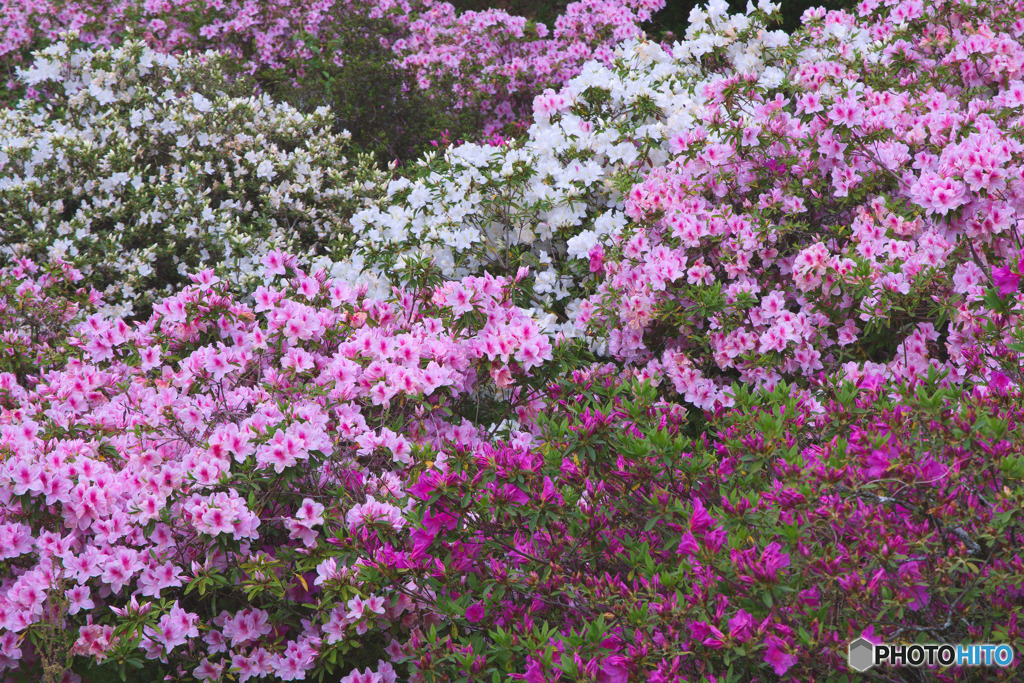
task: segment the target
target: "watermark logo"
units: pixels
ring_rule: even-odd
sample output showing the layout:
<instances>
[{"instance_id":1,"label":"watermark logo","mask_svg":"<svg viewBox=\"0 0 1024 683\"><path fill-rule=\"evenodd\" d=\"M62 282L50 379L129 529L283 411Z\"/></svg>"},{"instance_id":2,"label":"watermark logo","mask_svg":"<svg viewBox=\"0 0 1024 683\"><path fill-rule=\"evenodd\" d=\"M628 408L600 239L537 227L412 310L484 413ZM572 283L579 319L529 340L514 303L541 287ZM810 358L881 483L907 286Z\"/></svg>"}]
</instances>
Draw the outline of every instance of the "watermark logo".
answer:
<instances>
[{"instance_id":1,"label":"watermark logo","mask_svg":"<svg viewBox=\"0 0 1024 683\"><path fill-rule=\"evenodd\" d=\"M935 643L921 644L875 644L861 636L848 644L848 664L854 671L863 672L877 665L900 666L990 666L1009 667L1016 657L1013 648L1005 644L939 644Z\"/></svg>"}]
</instances>

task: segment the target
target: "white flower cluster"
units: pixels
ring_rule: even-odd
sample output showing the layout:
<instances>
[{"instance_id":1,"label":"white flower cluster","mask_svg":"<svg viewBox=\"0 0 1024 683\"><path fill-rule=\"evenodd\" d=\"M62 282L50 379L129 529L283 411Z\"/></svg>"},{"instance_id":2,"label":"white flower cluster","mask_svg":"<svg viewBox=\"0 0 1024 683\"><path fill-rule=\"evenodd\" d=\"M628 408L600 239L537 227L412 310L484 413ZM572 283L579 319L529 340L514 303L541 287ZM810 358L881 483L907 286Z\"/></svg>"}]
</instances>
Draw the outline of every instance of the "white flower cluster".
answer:
<instances>
[{"instance_id":1,"label":"white flower cluster","mask_svg":"<svg viewBox=\"0 0 1024 683\"><path fill-rule=\"evenodd\" d=\"M66 42L57 42L38 54L35 63L18 75L44 95L42 100L0 112L0 258L58 256L74 262L117 312L131 314L133 305L148 303L174 287L184 274L212 266L242 288L261 271L260 259L273 248L311 255L347 254L351 235L347 219L361 204L362 198L383 184L382 175L364 158L352 164L342 155L348 135L331 133L331 114L325 107L309 115L266 98L231 96L218 57L212 54L179 58L155 53L136 41L111 50L70 50Z\"/></svg>"},{"instance_id":2,"label":"white flower cluster","mask_svg":"<svg viewBox=\"0 0 1024 683\"><path fill-rule=\"evenodd\" d=\"M392 181L381 203L356 214L351 221L359 238L356 251L374 281L386 283L412 258L431 258L446 276L454 278L483 271L515 273L520 265L532 266L536 310L552 330L575 335L570 319L593 283L589 258L595 249L615 239L627 224L623 201L626 192L651 169L665 165L672 156L672 138L689 130L703 117L703 87L725 74L746 73L757 75L765 90L780 86L789 67L782 57L790 41L786 33L765 30L768 14L778 7L764 0L745 15L725 15L726 3L716 0L705 10L694 10L686 39L672 46L671 53L652 41L628 41L618 47L613 68L592 61L559 93L548 91L535 99L535 120L524 140L498 148L469 144L449 148L441 158L427 156L417 176ZM721 58L716 67L703 58L713 51Z\"/></svg>"}]
</instances>

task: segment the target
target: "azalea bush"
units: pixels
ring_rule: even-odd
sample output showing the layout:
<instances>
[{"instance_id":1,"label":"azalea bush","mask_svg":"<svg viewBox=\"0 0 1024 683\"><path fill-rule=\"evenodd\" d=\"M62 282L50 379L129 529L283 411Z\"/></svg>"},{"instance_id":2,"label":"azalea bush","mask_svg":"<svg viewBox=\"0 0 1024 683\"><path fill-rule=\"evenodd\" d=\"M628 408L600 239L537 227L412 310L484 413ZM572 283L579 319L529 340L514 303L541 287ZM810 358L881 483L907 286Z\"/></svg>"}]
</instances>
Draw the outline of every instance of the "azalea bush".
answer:
<instances>
[{"instance_id":1,"label":"azalea bush","mask_svg":"<svg viewBox=\"0 0 1024 683\"><path fill-rule=\"evenodd\" d=\"M679 406L658 401L650 384L624 385L609 368L595 368L551 387L549 418L539 420L543 439L531 448L503 441L449 457L447 473L424 475L408 491L422 506L408 565L377 560L376 572L393 580L413 576L439 596L436 607L450 622L414 641L410 655L425 680L487 680L517 671L522 680L771 680L774 675L807 679L845 668L845 644L858 637L955 642L1023 642L1017 622L1023 576L1017 549L1024 528L1018 514L1022 501L1021 402L1005 393L977 393L963 400L958 391L928 385L892 398L868 381L828 387L824 412L797 400L783 384L770 394L737 392L737 405L693 426ZM420 549L438 560L417 572L415 557ZM697 429L713 438L693 438Z\"/></svg>"},{"instance_id":2,"label":"azalea bush","mask_svg":"<svg viewBox=\"0 0 1024 683\"><path fill-rule=\"evenodd\" d=\"M863 1L854 11L808 10L793 34L772 29L779 7L767 1L734 15L719 1L693 13L684 39L665 47L613 30L566 85L535 96L525 136L489 143L448 141L403 170L344 161L329 109L309 115L265 97L241 98L225 74L227 55L169 57L133 41L107 51L54 42L20 76L38 92L4 114L5 258L0 297L0 667L12 680L146 680L563 681L829 679L853 675L845 659L849 641L1004 643L1021 650L1022 561L1024 241L1020 240L1024 5ZM515 28L494 13L455 15L433 4L438 30L419 24L425 52ZM452 100L498 101L510 94L482 81L461 92L452 80L429 83ZM928 670L937 679L1015 680L1016 669ZM887 678L916 681L921 672L890 667ZM420 77L451 78L424 60Z\"/></svg>"},{"instance_id":3,"label":"azalea bush","mask_svg":"<svg viewBox=\"0 0 1024 683\"><path fill-rule=\"evenodd\" d=\"M671 54L651 43L630 44L612 70L595 63L564 90L536 98L534 125L523 142L495 149L470 145L451 148L415 176L391 181L390 204L357 212L352 223L363 239L357 246L378 277L394 277L413 254L427 252L452 275L533 266L535 304L569 335L572 324L611 354L701 409L730 405L733 380L769 388L782 378L805 385L821 371L915 379L933 368L948 370L953 381L965 379L978 317L991 318L991 309L967 313L999 267L1022 247L1014 222L1017 101L1021 68L1015 14L964 9L962 34L984 24L971 49L949 52L930 37L922 47L945 57L902 60L913 36L927 35L928 17L895 10L892 21L878 20L867 5L862 23L846 12L808 12L806 29L791 36L765 30L770 14L726 16L720 7L696 14L686 42L675 44Z\"/></svg>"},{"instance_id":4,"label":"azalea bush","mask_svg":"<svg viewBox=\"0 0 1024 683\"><path fill-rule=\"evenodd\" d=\"M108 50L74 49L73 36L46 49L20 78L51 93L42 112L30 105L0 110L0 123L7 137L0 155L0 258L66 259L80 270L86 281L104 294L109 305L140 314L160 297L176 290L195 269L212 266L242 288L252 283L259 259L273 248L285 248L310 255L344 251L352 237L346 221L385 176L367 156L351 160L344 156L348 135L331 133L331 114L324 107L309 115L265 97L239 96L240 84L224 85L223 59L213 55L178 58L154 52L139 41Z\"/></svg>"},{"instance_id":5,"label":"azalea bush","mask_svg":"<svg viewBox=\"0 0 1024 683\"><path fill-rule=\"evenodd\" d=\"M30 51L44 47L64 30L79 30L88 47L99 47L118 43L130 32L162 52L215 50L235 57L234 73L248 72L275 92L282 81L307 94L325 93L329 100L343 100L356 111L341 116L340 124L367 123L357 134L372 149L382 151L370 141L384 130L390 151L409 151L402 138L428 125L439 139L446 127L474 138L514 132L529 118L532 96L547 87L560 87L591 58L609 60L617 40L644 35L640 27L665 0L584 0L568 4L550 28L498 10L456 13L451 4L424 0L334 0L312 4L282 0L213 3L116 1L104 2L5 0L0 6L6 19L0 27L0 57L9 71L8 88L16 88L15 68L29 60ZM398 102L389 108L382 92L358 102L352 94L367 87L366 70L373 71L379 82L369 82L371 92L383 87L422 89L425 97L390 91L389 96ZM410 108L417 103L429 103L421 121ZM388 119L392 108L402 110L398 120Z\"/></svg>"},{"instance_id":6,"label":"azalea bush","mask_svg":"<svg viewBox=\"0 0 1024 683\"><path fill-rule=\"evenodd\" d=\"M593 61L561 91L548 91L534 99L534 122L524 139L498 147L469 144L448 147L443 154L428 155L410 175L392 180L387 189L389 201L359 212L353 218L358 254L372 276L385 281L401 278L404 267L426 253L450 275L490 272L513 272L521 265L531 266L534 306L565 334L575 334L577 320L585 326L594 308L588 300L605 278L605 250L640 223L627 211L632 201L627 192L652 172L662 173L677 154L670 139L701 117L701 86L713 73L705 73L700 60L716 44L722 45L724 61L706 60L710 66L767 72L769 79L777 79L782 71L766 63L779 58L791 40L784 32L765 30L777 7L769 3L749 15L726 16L723 5L712 7L713 17L699 12L688 41L674 46L672 54L650 42L624 43L612 69Z\"/></svg>"},{"instance_id":7,"label":"azalea bush","mask_svg":"<svg viewBox=\"0 0 1024 683\"><path fill-rule=\"evenodd\" d=\"M47 263L42 267L28 259L22 259L7 267L0 268L0 325L3 331L0 341L0 370L8 379L7 390L13 390L11 378L23 383L48 366L61 366L66 359L66 339L75 323L88 313L94 312L101 299L97 290L81 286L84 276L68 263L58 260Z\"/></svg>"},{"instance_id":8,"label":"azalea bush","mask_svg":"<svg viewBox=\"0 0 1024 683\"><path fill-rule=\"evenodd\" d=\"M5 372L1 467L5 579L0 614L6 634L3 666L34 676L81 654L73 668L83 674L103 663L209 679L232 667L243 679L271 675L292 681L311 671L340 671L365 661L387 672L383 647L433 618L416 616L430 598L362 579L359 568L380 548L406 543L408 472L442 460L442 444L480 442L481 429L464 418L472 392L498 392L553 357L550 343L508 298L516 283L497 278L472 278L404 293L397 304L367 298L365 290L298 269L294 259L273 251L265 260L272 286L257 289L253 306L237 303L210 269L194 277L195 284L159 304L146 322L132 326L91 315L73 331L64 367L44 370L27 386ZM523 419L534 414L529 392L506 396ZM31 283L27 263L19 276Z\"/></svg>"},{"instance_id":9,"label":"azalea bush","mask_svg":"<svg viewBox=\"0 0 1024 683\"><path fill-rule=\"evenodd\" d=\"M327 105L333 116L332 129L350 131L352 148L374 155L382 165L397 161L406 164L443 139L472 139L480 136L487 112L481 107L453 109L450 101L432 97L433 90L419 88L412 74L398 63L389 43L400 39L406 33L387 18L366 16L364 12L349 7L337 10L345 23L332 27L330 33L306 38L314 54L289 59L286 66L264 69L255 76L260 88L278 101L287 102L305 113Z\"/></svg>"}]
</instances>

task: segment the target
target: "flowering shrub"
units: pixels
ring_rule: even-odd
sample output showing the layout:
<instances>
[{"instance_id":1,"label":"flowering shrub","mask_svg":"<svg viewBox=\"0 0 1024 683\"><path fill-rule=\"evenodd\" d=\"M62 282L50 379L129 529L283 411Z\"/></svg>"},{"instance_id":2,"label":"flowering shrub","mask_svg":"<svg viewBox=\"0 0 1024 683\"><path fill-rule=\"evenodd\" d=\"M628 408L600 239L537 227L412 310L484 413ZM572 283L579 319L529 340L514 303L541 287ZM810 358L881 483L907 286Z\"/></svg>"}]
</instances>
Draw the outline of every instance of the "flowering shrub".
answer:
<instances>
[{"instance_id":1,"label":"flowering shrub","mask_svg":"<svg viewBox=\"0 0 1024 683\"><path fill-rule=\"evenodd\" d=\"M454 95L456 107L482 107L489 114L482 134L489 136L520 124L525 127L531 117L532 96L550 87L559 87L576 75L588 60L610 62L614 45L624 40L643 37L640 25L665 4L664 0L583 0L567 4L564 12L555 20L553 33L544 24L531 24L523 17L513 17L500 10L472 11L457 14L449 3L425 3L422 11L408 22L409 37L395 42L392 47L403 67L411 71L422 89L436 88L449 97Z\"/></svg>"},{"instance_id":2,"label":"flowering shrub","mask_svg":"<svg viewBox=\"0 0 1024 683\"><path fill-rule=\"evenodd\" d=\"M488 271L513 273L522 263L533 267L535 276L531 282L536 307L545 311L564 334L574 334L576 314L592 310L583 304L604 276L604 252L634 218L626 213L626 193L654 169L671 163L673 132L692 124L701 113L690 90L703 74L695 63L708 36L694 34L691 41L673 48L685 56L677 60L653 43L625 43L612 69L593 61L560 92L548 91L534 100L534 122L524 140L495 148L471 144L449 147L442 157L426 156L416 174L393 180L387 188L389 201L355 214L352 225L362 238L357 252L373 276L387 280L399 276L408 260L426 254L450 276ZM769 4L749 16L715 16L714 25L719 31L714 40L729 46L729 55L761 54L768 59L789 43L788 35L763 30L775 8ZM747 64L744 68L765 68L761 61Z\"/></svg>"},{"instance_id":3,"label":"flowering shrub","mask_svg":"<svg viewBox=\"0 0 1024 683\"><path fill-rule=\"evenodd\" d=\"M264 261L274 286L257 288L254 307L234 302L211 269L193 277L195 284L155 306L152 318L134 326L93 315L75 329L65 366L40 373L34 386L21 386L7 372L0 433L4 584L0 590L3 668L51 667L79 654L172 674L214 679L230 667L244 679L269 675L291 680L383 655L381 633L404 640L409 629L431 620L417 615L427 596L360 579L360 566L383 549L404 544L407 533L406 475L431 459L443 465L442 443L478 443L480 430L460 416L470 390L505 387L553 356L548 339L508 299L514 283L498 278L475 278L403 293L394 304L365 298L365 290L297 269L294 260L273 251ZM531 416L529 395L511 398L523 420Z\"/></svg>"},{"instance_id":4,"label":"flowering shrub","mask_svg":"<svg viewBox=\"0 0 1024 683\"><path fill-rule=\"evenodd\" d=\"M896 71L892 62L909 47L907 37L925 35L926 15L917 24L896 10L891 21L859 26L852 16L835 12L811 22L780 61L788 70L767 65L757 80L727 73L699 84L705 123L669 139L678 156L631 189L625 208L639 228L613 244L600 293L591 299L600 328L608 328L610 315L620 322L610 340L610 350L670 379L675 389L701 408L730 403L727 385L734 378L761 385L842 367L848 376L880 373L912 381L935 367L962 381L970 361L962 351L971 333L960 316L990 270L1020 247L997 223L1015 211L1004 171L982 171L983 166L1012 164L1017 144L1001 124L1015 119L1013 101L1000 94L985 102L970 98L975 89L1020 74L1019 61L1000 61L1005 74L978 76L973 54L954 51L941 61L920 56ZM984 30L1016 30L1013 15L987 17ZM637 275L648 272L671 273L661 286ZM965 10L959 32L971 33L974 18ZM625 299L634 304L625 309L601 304ZM952 129L933 125L939 109ZM920 49L933 55L936 43L930 37ZM815 45L814 61L794 58L807 55L809 45Z\"/></svg>"},{"instance_id":5,"label":"flowering shrub","mask_svg":"<svg viewBox=\"0 0 1024 683\"><path fill-rule=\"evenodd\" d=\"M15 64L65 30L78 29L89 46L104 46L120 41L126 30L137 32L153 48L165 52L217 50L234 56L238 68L268 80L299 78L300 90L323 88L326 75L328 91L353 86L345 71L337 72L348 56L337 48L359 44L361 37L376 37L393 56L393 64L412 75L412 86L427 89L445 84L443 106L485 110L484 132L488 137L506 125L529 121L531 96L548 87L560 87L590 58L609 59L616 41L643 35L638 26L664 5L664 0L583 0L569 4L549 35L548 28L498 10L457 14L450 4L428 0L328 0L312 4L287 0L206 3L117 1L100 3L62 0L31 2L3 0L0 7L6 19L0 27L0 56ZM380 64L380 75L388 75L387 65Z\"/></svg>"},{"instance_id":6,"label":"flowering shrub","mask_svg":"<svg viewBox=\"0 0 1024 683\"><path fill-rule=\"evenodd\" d=\"M7 378L5 389L9 391L13 389L10 381L24 382L47 366L62 364L65 358L65 339L75 320L91 310L100 302L99 293L77 286L84 276L66 262L56 261L41 267L24 258L12 266L0 270L0 370Z\"/></svg>"},{"instance_id":7,"label":"flowering shrub","mask_svg":"<svg viewBox=\"0 0 1024 683\"><path fill-rule=\"evenodd\" d=\"M976 394L961 402L959 391L935 388L890 399L876 388L847 384L832 391L823 413L792 397L784 386L765 396L738 393L736 409L713 415L708 425L717 436L695 439L680 407L655 402L652 387L623 386L604 369L562 383L551 398L555 417L541 421L544 439L532 447L509 443L487 445L448 460L448 473L423 476L408 490L422 505L417 531L428 558L417 579L441 597L436 604L455 627L437 627L437 638L414 638L410 659L427 680L485 679L508 670L525 680L690 680L703 677L731 681L772 679L772 673L803 679L834 675L845 668L845 644L864 633L890 641L926 635L929 641L1022 643L1017 618L1023 569L1016 551L1021 535L1021 402L1004 394ZM380 576L408 579L410 573L378 561Z\"/></svg>"},{"instance_id":8,"label":"flowering shrub","mask_svg":"<svg viewBox=\"0 0 1024 683\"><path fill-rule=\"evenodd\" d=\"M114 305L129 313L176 289L189 271L209 266L245 288L264 254L276 247L311 253L344 252L348 234L346 219L360 204L364 184L372 188L382 174L364 157L352 164L342 154L347 134L332 135L328 110L305 115L265 97L235 97L220 91L224 76L216 59L177 58L155 53L137 41L109 50L72 50L65 41L46 48L21 76L26 83L53 92L42 112L30 106L0 110L0 124L6 135L0 158L0 239L5 257L66 258Z\"/></svg>"},{"instance_id":9,"label":"flowering shrub","mask_svg":"<svg viewBox=\"0 0 1024 683\"><path fill-rule=\"evenodd\" d=\"M0 667L15 680L98 679L134 667L146 678L220 680L338 678L342 681L828 679L846 675L845 644L859 636L895 642L1003 642L1020 651L1021 559L1024 255L1019 229L1024 6L864 1L854 13L810 10L794 35L768 31L774 4L727 16L720 1L692 14L688 35L669 49L638 40L621 43L611 66L590 60L564 89L536 97L528 136L502 145L453 144L394 180L360 169L334 178L334 195L309 179L338 151L324 112L311 118L259 99L217 134L247 146L199 169L163 136L145 140L163 153L147 164L187 164L167 194L148 195L168 217L185 216L240 177L249 207L227 204L241 220L254 216L259 247L228 264L202 269L135 322L95 309L100 295L79 287L102 270L79 258L83 277L63 261L39 268L26 255L76 255L39 231L66 208L45 194L62 172L63 140L113 149L154 106L179 125L215 125L239 100L175 77L174 60L133 44L100 53L50 47L24 77L48 83L56 99L3 114L18 125L1 150L15 180L4 183L22 250L2 274L0 317L13 331L0 346ZM311 183L294 228L272 212L301 174ZM157 243L187 268L209 260L179 229ZM291 136L276 149L257 135L259 107ZM108 193L75 212L99 221L123 193ZM985 669L984 679L1014 680L1018 670ZM890 669L892 679L917 680L922 672ZM927 672L942 681L963 677L956 669ZM338 227L321 222L362 207ZM305 248L302 262L275 247ZM180 183L203 172L212 185ZM125 114L136 96L150 104Z\"/></svg>"},{"instance_id":10,"label":"flowering shrub","mask_svg":"<svg viewBox=\"0 0 1024 683\"><path fill-rule=\"evenodd\" d=\"M535 100L535 123L524 142L495 150L469 145L448 149L445 158L424 166L420 176L390 182L388 204L358 212L352 222L364 240L357 245L378 276L388 277L413 254L428 253L452 275L533 265L535 302L566 329L572 321L612 354L701 409L730 404L733 380L769 388L782 378L806 385L822 371L916 379L933 367L962 382L969 373L976 322L992 313L971 308L1002 263L1022 246L1014 229L1017 99L1019 69L1016 14L964 7L959 31L980 47L935 58L914 57L896 74L892 63L918 39L929 54L946 49L925 15L895 8L890 19L865 6L862 20L844 12L809 13L807 27L793 36L765 31L768 14L726 17L715 7L696 13L686 40L668 51L646 42L624 47L613 70L593 63L564 90Z\"/></svg>"}]
</instances>

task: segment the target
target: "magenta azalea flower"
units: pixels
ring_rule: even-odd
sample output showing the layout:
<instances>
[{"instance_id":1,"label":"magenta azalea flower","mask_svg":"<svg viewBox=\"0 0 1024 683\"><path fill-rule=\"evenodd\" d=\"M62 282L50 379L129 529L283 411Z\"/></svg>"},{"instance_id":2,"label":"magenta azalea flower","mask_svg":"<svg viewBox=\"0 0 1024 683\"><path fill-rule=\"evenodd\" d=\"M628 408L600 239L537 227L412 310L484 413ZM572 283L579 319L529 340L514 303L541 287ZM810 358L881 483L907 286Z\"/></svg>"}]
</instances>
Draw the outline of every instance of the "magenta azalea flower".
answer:
<instances>
[{"instance_id":1,"label":"magenta azalea flower","mask_svg":"<svg viewBox=\"0 0 1024 683\"><path fill-rule=\"evenodd\" d=\"M775 636L768 635L764 641L767 647L764 659L767 663L771 664L776 674L780 676L784 675L797 661L797 656L784 652L785 643L780 639Z\"/></svg>"},{"instance_id":2,"label":"magenta azalea flower","mask_svg":"<svg viewBox=\"0 0 1024 683\"><path fill-rule=\"evenodd\" d=\"M471 622L475 623L481 621L485 615L485 608L482 602L471 604L466 610L466 619Z\"/></svg>"},{"instance_id":3,"label":"magenta azalea flower","mask_svg":"<svg viewBox=\"0 0 1024 683\"><path fill-rule=\"evenodd\" d=\"M1021 276L1013 272L1009 266L993 269L993 280L995 285L999 291L999 295L1004 298L1018 290Z\"/></svg>"}]
</instances>

